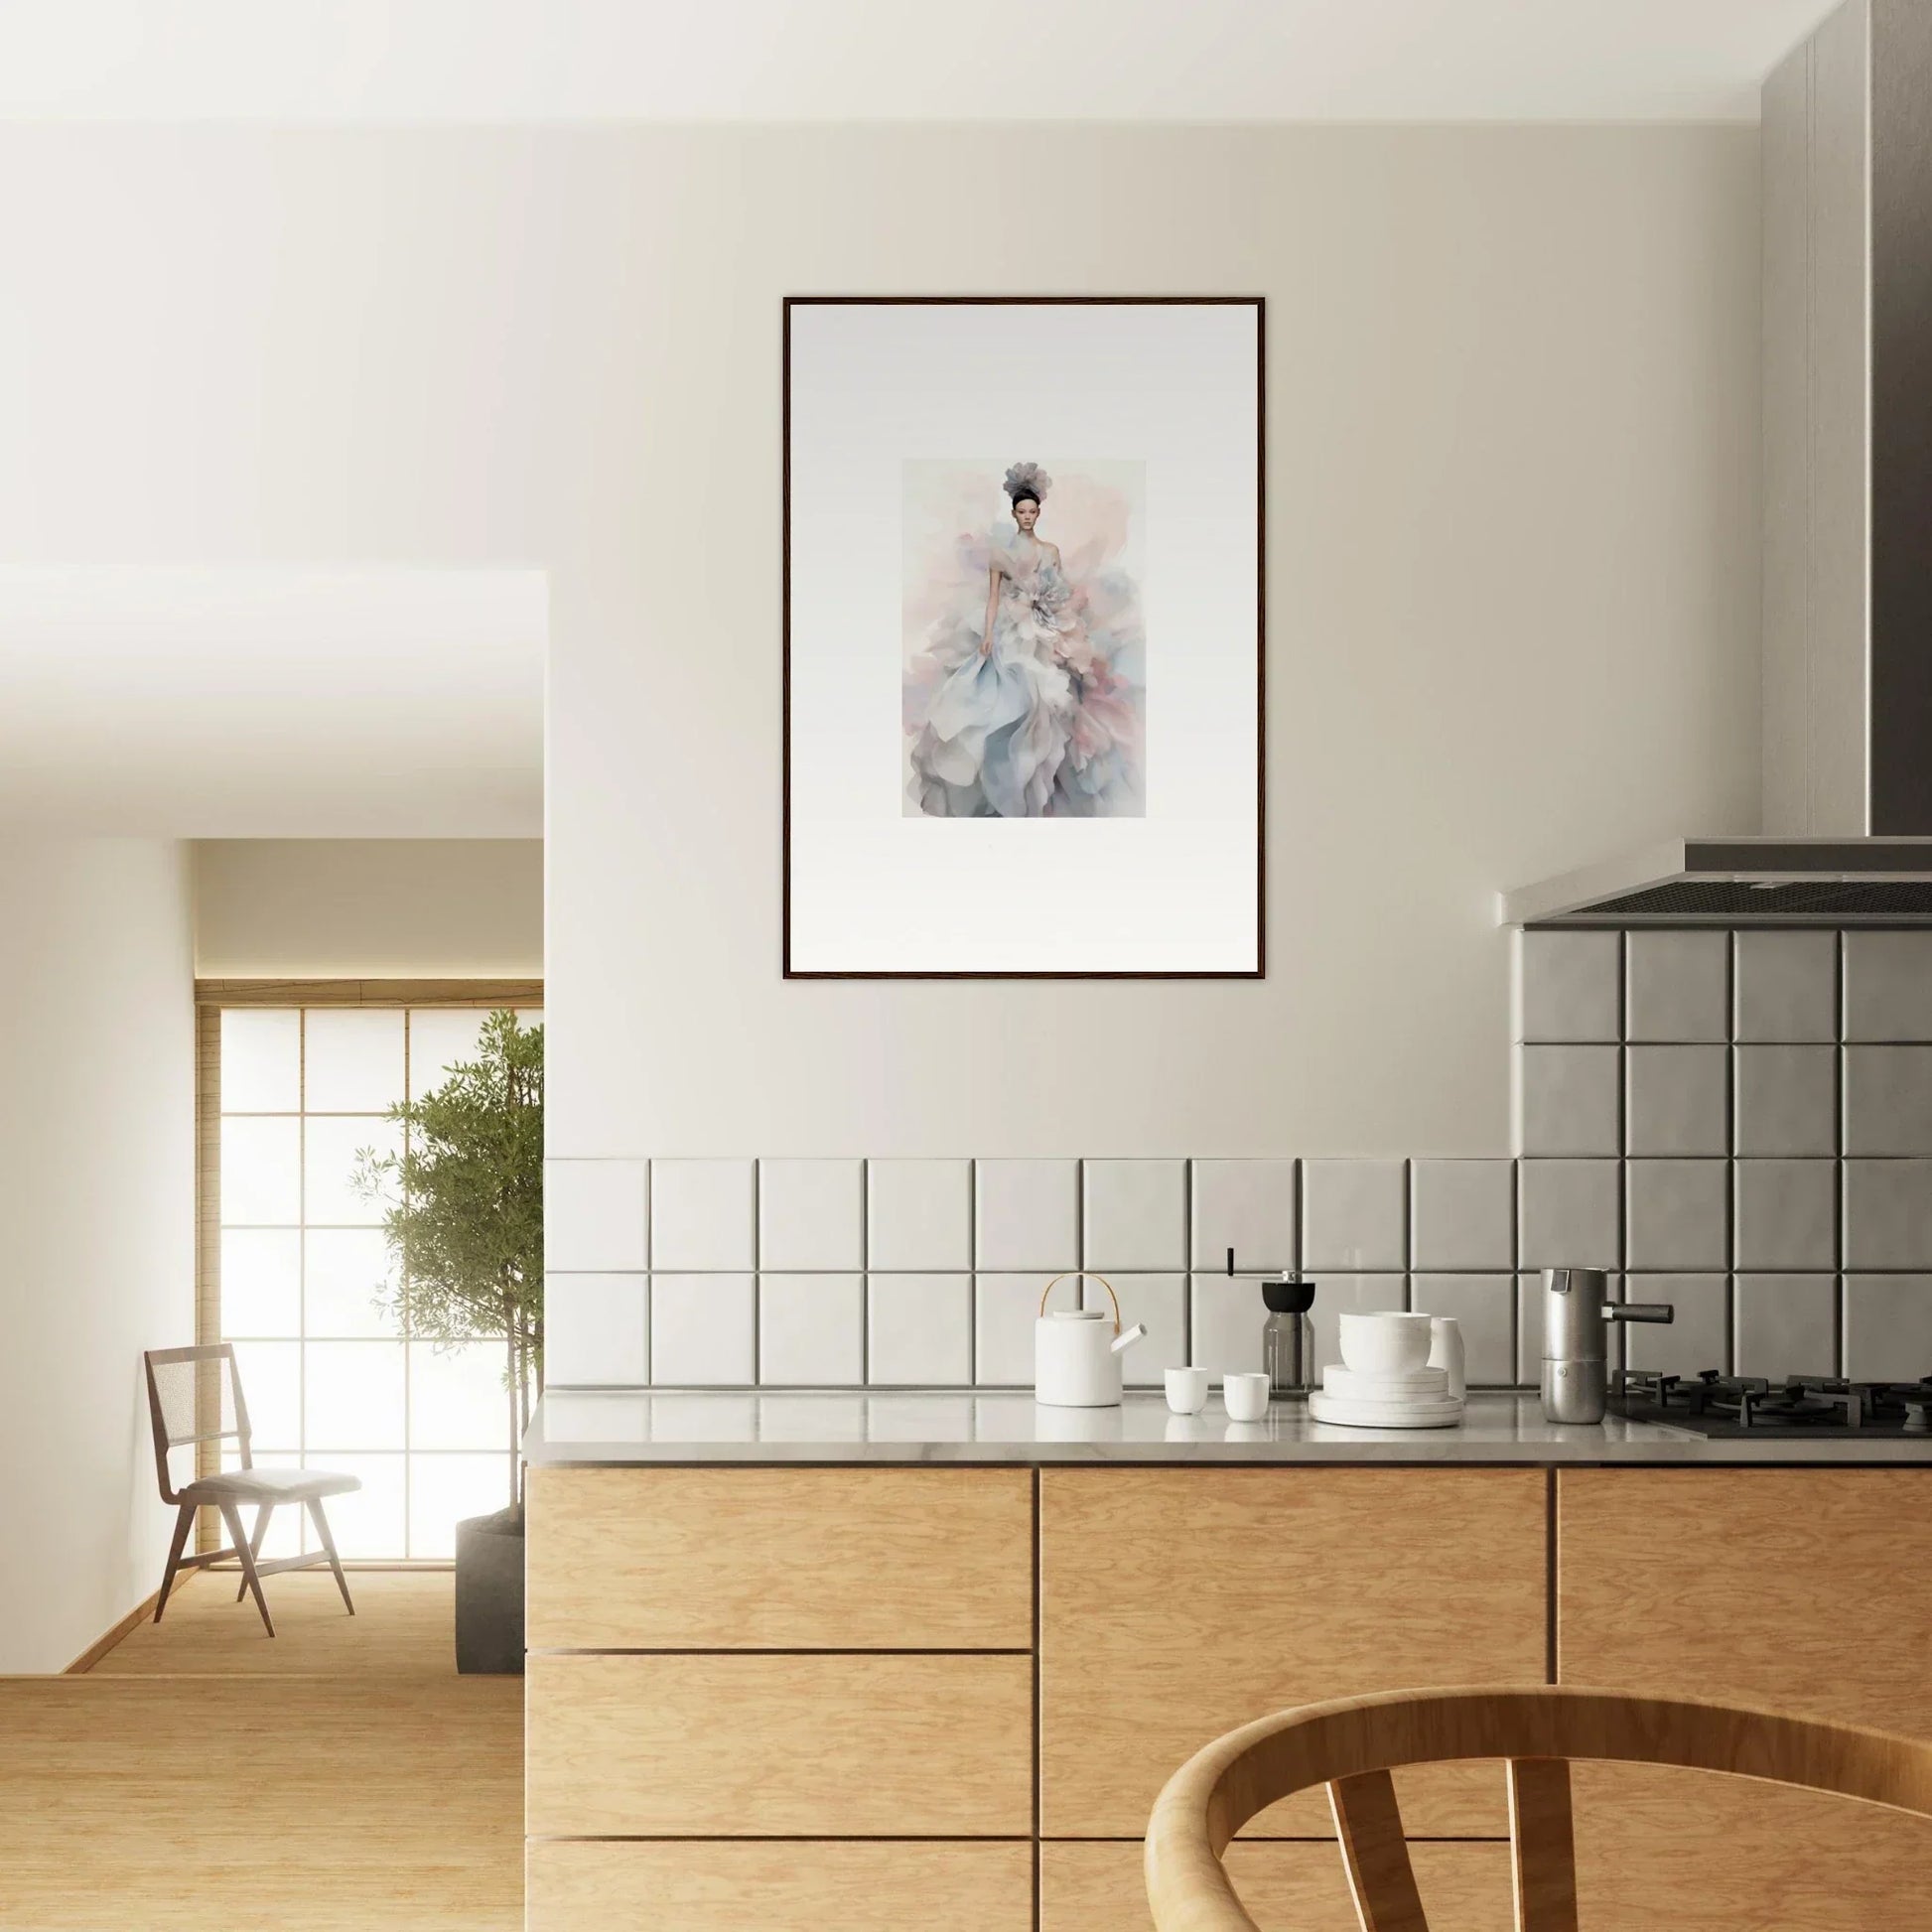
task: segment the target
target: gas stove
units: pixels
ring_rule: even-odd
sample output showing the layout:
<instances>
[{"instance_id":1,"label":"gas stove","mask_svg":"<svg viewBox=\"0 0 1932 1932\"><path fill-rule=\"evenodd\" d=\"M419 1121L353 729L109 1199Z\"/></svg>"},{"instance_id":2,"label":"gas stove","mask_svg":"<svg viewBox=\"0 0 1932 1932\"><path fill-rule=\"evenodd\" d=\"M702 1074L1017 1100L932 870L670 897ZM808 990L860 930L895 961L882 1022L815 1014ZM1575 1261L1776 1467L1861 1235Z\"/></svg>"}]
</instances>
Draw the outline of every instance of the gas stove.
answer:
<instances>
[{"instance_id":1,"label":"gas stove","mask_svg":"<svg viewBox=\"0 0 1932 1932\"><path fill-rule=\"evenodd\" d=\"M1894 1438L1932 1435L1932 1376L1915 1383L1874 1383L1825 1377L1764 1378L1727 1376L1711 1369L1691 1378L1653 1372L1624 1370L1616 1373L1608 1407L1629 1420L1668 1424L1712 1439L1795 1433Z\"/></svg>"}]
</instances>

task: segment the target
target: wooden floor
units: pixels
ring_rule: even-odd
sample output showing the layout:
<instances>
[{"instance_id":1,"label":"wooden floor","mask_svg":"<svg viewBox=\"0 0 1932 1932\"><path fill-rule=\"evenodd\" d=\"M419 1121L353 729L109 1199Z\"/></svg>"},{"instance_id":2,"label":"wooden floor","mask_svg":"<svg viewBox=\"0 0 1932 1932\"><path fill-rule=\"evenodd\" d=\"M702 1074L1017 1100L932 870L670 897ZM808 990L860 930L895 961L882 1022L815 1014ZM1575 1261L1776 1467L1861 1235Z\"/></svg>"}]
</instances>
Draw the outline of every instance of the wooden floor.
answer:
<instances>
[{"instance_id":1,"label":"wooden floor","mask_svg":"<svg viewBox=\"0 0 1932 1932\"><path fill-rule=\"evenodd\" d=\"M176 1593L161 1625L142 1624L84 1675L0 1679L0 1928L7 1932L198 1932L220 1925L276 1932L512 1932L522 1924L521 1679L457 1677L451 1652L452 1579L450 1573L350 1573L358 1615L346 1617L328 1574L279 1576L266 1582L279 1636L268 1639L251 1605L233 1602L234 1579L205 1572Z\"/></svg>"}]
</instances>

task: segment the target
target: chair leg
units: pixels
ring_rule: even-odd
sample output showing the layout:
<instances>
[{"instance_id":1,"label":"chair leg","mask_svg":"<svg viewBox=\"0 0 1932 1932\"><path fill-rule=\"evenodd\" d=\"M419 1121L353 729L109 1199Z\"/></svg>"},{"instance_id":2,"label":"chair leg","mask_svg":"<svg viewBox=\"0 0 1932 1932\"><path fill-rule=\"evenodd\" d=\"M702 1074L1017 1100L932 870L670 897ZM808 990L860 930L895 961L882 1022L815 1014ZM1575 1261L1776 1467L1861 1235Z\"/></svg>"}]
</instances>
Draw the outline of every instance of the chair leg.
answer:
<instances>
[{"instance_id":1,"label":"chair leg","mask_svg":"<svg viewBox=\"0 0 1932 1932\"><path fill-rule=\"evenodd\" d=\"M308 1506L348 1614L352 1616L355 1612L333 1537L326 1519L321 1498L313 1497L308 1500Z\"/></svg>"},{"instance_id":2,"label":"chair leg","mask_svg":"<svg viewBox=\"0 0 1932 1932\"><path fill-rule=\"evenodd\" d=\"M275 1631L256 1569L253 1552L243 1530L239 1508L234 1502L224 1502L220 1507L242 1569L245 1586L252 1590L267 1633L272 1639Z\"/></svg>"},{"instance_id":3,"label":"chair leg","mask_svg":"<svg viewBox=\"0 0 1932 1932\"><path fill-rule=\"evenodd\" d=\"M180 1507L162 1584L157 1598L153 1621L159 1624L175 1578L180 1568L180 1562L188 1536L195 1520L197 1505L190 1502L183 1502Z\"/></svg>"},{"instance_id":4,"label":"chair leg","mask_svg":"<svg viewBox=\"0 0 1932 1932\"><path fill-rule=\"evenodd\" d=\"M259 1503L256 1521L250 1544L251 1554L259 1562L265 1538L265 1534L274 1506L272 1502ZM245 1575L237 1589L235 1601L240 1602L247 1588L247 1580Z\"/></svg>"}]
</instances>

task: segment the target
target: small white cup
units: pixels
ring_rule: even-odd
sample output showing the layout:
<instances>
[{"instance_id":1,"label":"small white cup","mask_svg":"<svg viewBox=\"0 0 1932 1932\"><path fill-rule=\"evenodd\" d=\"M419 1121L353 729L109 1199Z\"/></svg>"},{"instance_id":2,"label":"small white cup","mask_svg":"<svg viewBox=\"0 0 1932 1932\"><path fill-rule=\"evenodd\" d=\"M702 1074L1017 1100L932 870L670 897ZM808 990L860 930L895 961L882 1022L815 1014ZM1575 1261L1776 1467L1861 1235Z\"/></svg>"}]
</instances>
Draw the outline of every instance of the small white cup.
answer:
<instances>
[{"instance_id":1,"label":"small white cup","mask_svg":"<svg viewBox=\"0 0 1932 1932\"><path fill-rule=\"evenodd\" d=\"M1224 1404L1229 1418L1235 1422L1252 1423L1260 1420L1268 1413L1271 1391L1270 1376L1264 1372L1234 1372L1225 1374L1222 1379Z\"/></svg>"},{"instance_id":2,"label":"small white cup","mask_svg":"<svg viewBox=\"0 0 1932 1932\"><path fill-rule=\"evenodd\" d=\"M1165 1383L1168 1406L1174 1415L1180 1416L1197 1414L1205 1408L1209 1396L1210 1378L1207 1369L1196 1367L1170 1367L1165 1372Z\"/></svg>"}]
</instances>

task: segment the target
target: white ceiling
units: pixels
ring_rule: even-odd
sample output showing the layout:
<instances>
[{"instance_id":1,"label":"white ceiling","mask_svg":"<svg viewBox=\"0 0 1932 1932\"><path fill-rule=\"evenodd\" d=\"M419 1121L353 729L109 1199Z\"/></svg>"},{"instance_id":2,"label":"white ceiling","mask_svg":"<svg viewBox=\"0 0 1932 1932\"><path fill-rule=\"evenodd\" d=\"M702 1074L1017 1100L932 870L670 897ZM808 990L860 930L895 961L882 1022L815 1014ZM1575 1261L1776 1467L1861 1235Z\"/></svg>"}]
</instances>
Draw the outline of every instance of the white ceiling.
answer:
<instances>
[{"instance_id":1,"label":"white ceiling","mask_svg":"<svg viewBox=\"0 0 1932 1932\"><path fill-rule=\"evenodd\" d=\"M755 120L1587 120L1755 118L1761 77L1838 0L1022 0L968 5L922 0L0 0L0 117L255 121Z\"/></svg>"},{"instance_id":2,"label":"white ceiling","mask_svg":"<svg viewBox=\"0 0 1932 1932\"><path fill-rule=\"evenodd\" d=\"M546 584L540 572L507 570L90 568L0 569L0 829L176 837L541 837Z\"/></svg>"}]
</instances>

